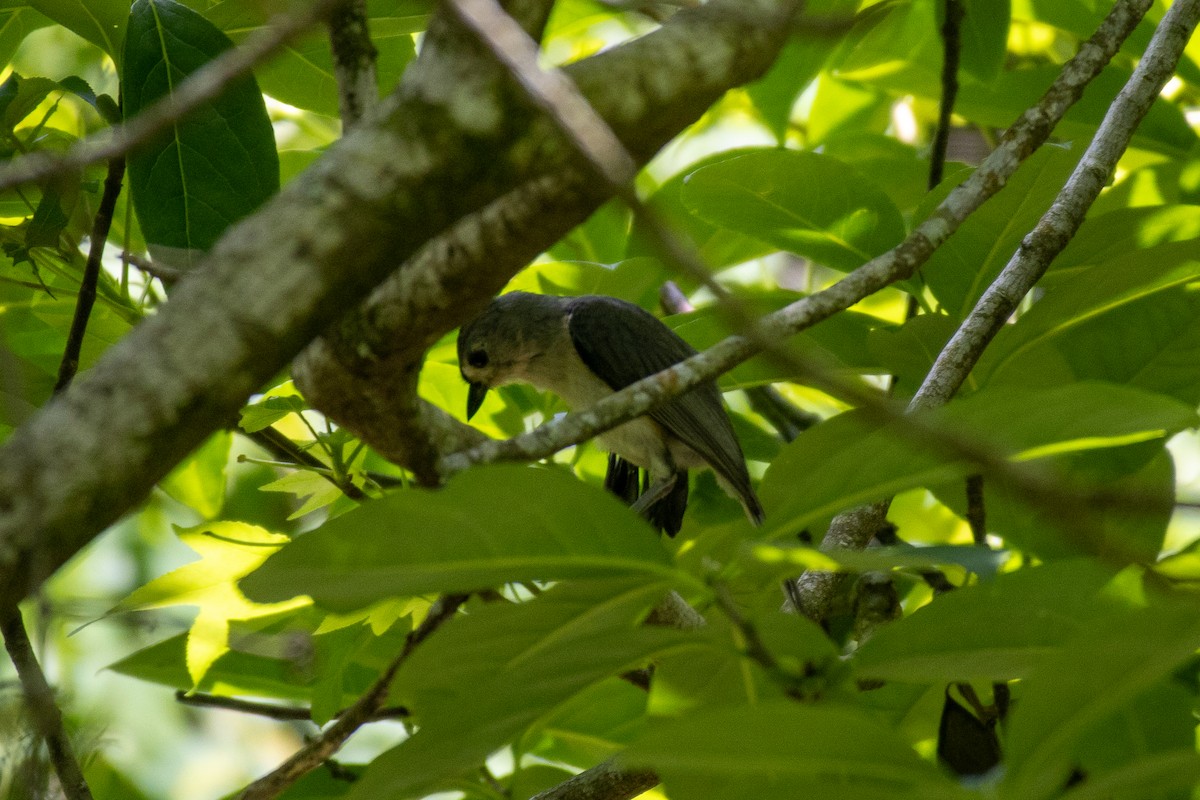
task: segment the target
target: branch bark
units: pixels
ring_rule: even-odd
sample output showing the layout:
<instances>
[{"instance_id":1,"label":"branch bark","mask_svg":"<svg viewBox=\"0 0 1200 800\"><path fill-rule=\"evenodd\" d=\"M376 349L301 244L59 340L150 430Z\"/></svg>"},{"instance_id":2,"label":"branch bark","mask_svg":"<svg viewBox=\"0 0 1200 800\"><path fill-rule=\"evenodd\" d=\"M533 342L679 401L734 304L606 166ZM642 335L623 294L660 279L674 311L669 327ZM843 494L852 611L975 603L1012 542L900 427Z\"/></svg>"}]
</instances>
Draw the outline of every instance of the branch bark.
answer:
<instances>
[{"instance_id":1,"label":"branch bark","mask_svg":"<svg viewBox=\"0 0 1200 800\"><path fill-rule=\"evenodd\" d=\"M245 399L391 271L467 215L489 208L499 198L544 179L579 187L580 161L549 126L515 98L507 75L473 54L479 47L460 29L441 18L430 26L421 55L370 123L359 127L256 214L231 229L196 272L179 281L170 303L112 348L98 364L14 433L0 452L0 602L11 603L26 594L108 524L139 502L158 479L213 430L226 423ZM646 159L729 88L762 73L781 45L797 0L723 0L681 12L654 33L571 66L571 77L639 161ZM503 277L467 283L458 297L439 291L428 299L447 308L440 314L426 310L412 338L433 340L481 308ZM448 415L413 402L415 419L451 429ZM581 219L604 199L583 191L570 212ZM559 235L565 214L552 231L537 230L529 247L545 248Z\"/></svg>"},{"instance_id":2,"label":"branch bark","mask_svg":"<svg viewBox=\"0 0 1200 800\"><path fill-rule=\"evenodd\" d=\"M1138 125L1169 78L1200 17L1200 0L1182 0L1173 4L1157 28L1151 42L1129 81L1114 100L1097 132L1062 191L942 351L909 406L911 412L942 406L953 397L997 332L1078 229L1088 209L1100 193ZM823 547L861 549L884 524L890 500L855 509L834 519ZM798 582L805 601L804 613L816 620L824 619L842 580L831 573L806 573ZM1144 1L1138 16L1146 11Z\"/></svg>"},{"instance_id":3,"label":"branch bark","mask_svg":"<svg viewBox=\"0 0 1200 800\"><path fill-rule=\"evenodd\" d=\"M633 384L581 412L572 413L510 440L486 442L467 451L444 457L439 468L445 475L458 472L474 464L505 460L537 460L642 415L667 399L714 378L760 352L759 342L780 341L849 307L884 287L910 276L980 205L1000 190L1023 161L1048 139L1054 128L1090 81L1100 72L1150 5L1150 0L1133 0L1116 5L1094 36L1080 48L1036 106L1027 110L1007 131L999 144L968 180L961 184L900 245L862 265L833 286L761 319L753 337L733 336L669 369Z\"/></svg>"}]
</instances>

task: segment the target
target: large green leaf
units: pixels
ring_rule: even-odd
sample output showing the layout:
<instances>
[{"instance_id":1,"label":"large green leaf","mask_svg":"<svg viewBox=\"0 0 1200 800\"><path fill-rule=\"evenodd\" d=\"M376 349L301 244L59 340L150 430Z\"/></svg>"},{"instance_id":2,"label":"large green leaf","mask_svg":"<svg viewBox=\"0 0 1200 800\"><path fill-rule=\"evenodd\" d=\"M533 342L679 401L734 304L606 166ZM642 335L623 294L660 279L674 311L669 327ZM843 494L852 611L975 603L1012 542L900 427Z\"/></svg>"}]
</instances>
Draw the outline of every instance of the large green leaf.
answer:
<instances>
[{"instance_id":1,"label":"large green leaf","mask_svg":"<svg viewBox=\"0 0 1200 800\"><path fill-rule=\"evenodd\" d=\"M320 605L336 610L354 609L387 597L438 591L469 591L520 580L627 575L676 576L664 549L648 525L611 495L560 471L504 465L474 469L455 477L443 490L402 490L332 520L288 545L241 583L248 596L262 600L308 594Z\"/></svg>"},{"instance_id":2,"label":"large green leaf","mask_svg":"<svg viewBox=\"0 0 1200 800\"><path fill-rule=\"evenodd\" d=\"M229 225L252 211L279 189L279 165L273 133L261 93L252 76L245 76L230 83L218 98L197 110L130 155L129 178L139 222L148 244L168 263L184 268L214 243ZM137 0L130 14L123 75L124 115L130 119L159 99L173 93L185 78L233 46L229 39L199 14L171 0Z\"/></svg>"},{"instance_id":3,"label":"large green leaf","mask_svg":"<svg viewBox=\"0 0 1200 800\"><path fill-rule=\"evenodd\" d=\"M695 646L693 633L638 624L642 616L667 591L668 584L625 579L564 584L528 603L514 606L491 605L454 620L422 647L404 668L400 683L416 693L413 706L423 724L414 736L375 760L354 789L351 798L420 796L460 774L477 769L487 756L579 692L611 676L642 665L658 653Z\"/></svg>"},{"instance_id":4,"label":"large green leaf","mask_svg":"<svg viewBox=\"0 0 1200 800\"><path fill-rule=\"evenodd\" d=\"M707 221L750 236L837 269L851 270L898 243L905 235L905 227L899 211L885 193L851 166L821 154L778 149L750 153L700 168L688 176L681 193L685 206Z\"/></svg>"},{"instance_id":5,"label":"large green leaf","mask_svg":"<svg viewBox=\"0 0 1200 800\"><path fill-rule=\"evenodd\" d=\"M1081 624L1109 610L1113 603L1103 602L1100 592L1111 576L1092 562L1079 560L1052 563L999 576L994 581L970 586L939 596L913 614L881 628L855 652L854 665L863 678L917 682L984 680L1001 681L1027 677L1049 654L1056 653Z\"/></svg>"},{"instance_id":6,"label":"large green leaf","mask_svg":"<svg viewBox=\"0 0 1200 800\"><path fill-rule=\"evenodd\" d=\"M99 47L120 66L127 21L130 15L129 0L29 0L29 5L46 16Z\"/></svg>"},{"instance_id":7,"label":"large green leaf","mask_svg":"<svg viewBox=\"0 0 1200 800\"><path fill-rule=\"evenodd\" d=\"M900 431L898 422L884 427L856 411L827 420L788 445L767 471L759 493L767 512L766 531L779 534L794 531L832 516L843 509L918 486L933 486L967 474L970 466L955 458L931 451ZM1194 409L1157 394L1101 383L1081 383L1041 390L990 390L951 404L929 417L963 437L988 442L1011 456L1028 459L1161 439L1196 423Z\"/></svg>"},{"instance_id":8,"label":"large green leaf","mask_svg":"<svg viewBox=\"0 0 1200 800\"><path fill-rule=\"evenodd\" d=\"M186 663L193 684L198 684L212 665L230 649L230 624L232 620L246 620L271 616L308 605L306 599L296 598L280 603L265 605L248 602L236 588L236 581L256 567L276 548L286 542L287 538L244 523L216 522L178 531L179 538L200 555L200 559L159 577L138 588L110 610L111 614L181 605L197 606L198 612L188 635Z\"/></svg>"},{"instance_id":9,"label":"large green leaf","mask_svg":"<svg viewBox=\"0 0 1200 800\"><path fill-rule=\"evenodd\" d=\"M1200 260L1195 241L1182 241L1150 247L1078 272L1046 293L1016 324L1003 329L981 360L974 376L981 382L1020 384L1045 380L1054 370L1054 361L1066 365L1075 377L1104 379L1169 394L1191 404L1200 400L1200 384L1192 364L1200 348L1199 307L1189 286L1200 276Z\"/></svg>"},{"instance_id":10,"label":"large green leaf","mask_svg":"<svg viewBox=\"0 0 1200 800\"><path fill-rule=\"evenodd\" d=\"M19 46L29 33L52 23L51 19L23 3L13 7L0 8L0 63L8 63Z\"/></svg>"},{"instance_id":11,"label":"large green leaf","mask_svg":"<svg viewBox=\"0 0 1200 800\"><path fill-rule=\"evenodd\" d=\"M684 188L692 173L704 167L718 164L758 150L746 148L728 150L709 156L690 165L663 183L647 200L648 206L680 235L693 244L705 263L716 269L744 262L771 252L772 246L749 235L728 229L692 213L684 198ZM640 223L635 223L628 237L627 257L657 256L657 252Z\"/></svg>"},{"instance_id":12,"label":"large green leaf","mask_svg":"<svg viewBox=\"0 0 1200 800\"><path fill-rule=\"evenodd\" d=\"M1054 286L1079 273L1082 269L1127 256L1134 250L1149 249L1161 244L1192 240L1200 253L1200 229L1200 205L1156 205L1120 209L1088 217L1066 247L1053 261L1049 270L1041 282L1041 286Z\"/></svg>"},{"instance_id":13,"label":"large green leaf","mask_svg":"<svg viewBox=\"0 0 1200 800\"><path fill-rule=\"evenodd\" d=\"M1200 611L1193 603L1157 604L1122 614L1106 616L1088 626L1036 670L1022 686L1021 701L1013 713L1007 743L1008 771L1001 796L1015 800L1035 800L1056 796L1069 775L1078 745L1089 730L1168 677L1171 671L1200 648Z\"/></svg>"},{"instance_id":14,"label":"large green leaf","mask_svg":"<svg viewBox=\"0 0 1200 800\"><path fill-rule=\"evenodd\" d=\"M823 797L841 800L894 800L898 798L964 798L977 796L943 776L932 763L922 760L896 732L857 709L832 705L804 705L788 700L775 700L756 705L705 709L654 724L643 738L629 749L622 760L631 766L652 768L662 779L670 797L680 800L758 800L769 797Z\"/></svg>"},{"instance_id":15,"label":"large green leaf","mask_svg":"<svg viewBox=\"0 0 1200 800\"><path fill-rule=\"evenodd\" d=\"M1006 53L1011 14L1011 0L966 0L963 4L964 16L961 25L961 68L983 82L990 81L1000 73Z\"/></svg>"}]
</instances>

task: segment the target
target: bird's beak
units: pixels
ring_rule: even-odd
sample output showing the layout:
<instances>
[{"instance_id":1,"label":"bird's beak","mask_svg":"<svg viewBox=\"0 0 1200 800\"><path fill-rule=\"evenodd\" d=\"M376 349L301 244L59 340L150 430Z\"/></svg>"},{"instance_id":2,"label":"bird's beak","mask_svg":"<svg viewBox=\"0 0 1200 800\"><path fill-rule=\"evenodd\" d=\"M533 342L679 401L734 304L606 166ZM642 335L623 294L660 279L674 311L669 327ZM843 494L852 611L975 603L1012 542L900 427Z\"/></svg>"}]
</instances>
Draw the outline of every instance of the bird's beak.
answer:
<instances>
[{"instance_id":1,"label":"bird's beak","mask_svg":"<svg viewBox=\"0 0 1200 800\"><path fill-rule=\"evenodd\" d=\"M468 394L466 415L469 421L481 406L489 389L488 385L478 382L470 382Z\"/></svg>"}]
</instances>

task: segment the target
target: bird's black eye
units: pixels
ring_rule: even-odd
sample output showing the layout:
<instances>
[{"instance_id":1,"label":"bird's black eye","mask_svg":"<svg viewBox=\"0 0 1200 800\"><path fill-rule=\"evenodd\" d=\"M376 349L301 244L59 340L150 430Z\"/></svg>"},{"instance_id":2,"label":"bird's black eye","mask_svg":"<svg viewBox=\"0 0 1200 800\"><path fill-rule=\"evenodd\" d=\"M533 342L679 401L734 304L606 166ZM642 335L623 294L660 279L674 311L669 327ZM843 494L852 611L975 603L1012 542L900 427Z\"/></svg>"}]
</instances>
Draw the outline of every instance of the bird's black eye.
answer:
<instances>
[{"instance_id":1,"label":"bird's black eye","mask_svg":"<svg viewBox=\"0 0 1200 800\"><path fill-rule=\"evenodd\" d=\"M472 350L467 357L467 361L470 366L476 368L483 368L487 366L490 361L486 352L482 350Z\"/></svg>"}]
</instances>

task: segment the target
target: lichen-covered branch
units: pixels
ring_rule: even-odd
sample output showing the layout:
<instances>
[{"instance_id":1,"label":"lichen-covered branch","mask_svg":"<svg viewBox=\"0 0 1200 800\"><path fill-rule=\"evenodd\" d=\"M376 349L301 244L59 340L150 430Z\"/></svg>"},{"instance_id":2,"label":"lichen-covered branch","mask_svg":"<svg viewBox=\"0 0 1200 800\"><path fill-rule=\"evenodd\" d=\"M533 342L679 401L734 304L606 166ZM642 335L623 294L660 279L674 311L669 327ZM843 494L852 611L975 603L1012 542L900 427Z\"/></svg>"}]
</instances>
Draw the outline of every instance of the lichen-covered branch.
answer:
<instances>
[{"instance_id":1,"label":"lichen-covered branch","mask_svg":"<svg viewBox=\"0 0 1200 800\"><path fill-rule=\"evenodd\" d=\"M0 449L0 602L11 603L27 593L106 526L137 504L180 458L229 420L249 396L382 279L455 224L542 177L563 176L567 186L579 186L580 159L549 124L521 102L507 75L493 62L478 57L478 43L441 16L430 23L421 54L369 122L359 126L257 213L231 228L196 271L180 281L162 311L140 324L65 392L24 423ZM570 76L638 160L645 160L729 88L762 73L782 43L796 0L721 0L677 13L656 32L570 66ZM426 314L415 339L441 336L479 308L495 288L484 281L433 301L448 307L443 314ZM604 199L591 196L571 209L580 221ZM450 418L413 400L419 418L440 423ZM530 246L548 247L561 229L542 234L535 226ZM508 8L520 21L529 1Z\"/></svg>"}]
</instances>

